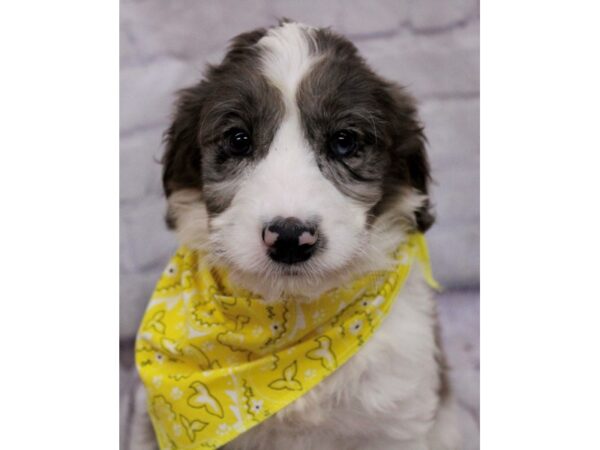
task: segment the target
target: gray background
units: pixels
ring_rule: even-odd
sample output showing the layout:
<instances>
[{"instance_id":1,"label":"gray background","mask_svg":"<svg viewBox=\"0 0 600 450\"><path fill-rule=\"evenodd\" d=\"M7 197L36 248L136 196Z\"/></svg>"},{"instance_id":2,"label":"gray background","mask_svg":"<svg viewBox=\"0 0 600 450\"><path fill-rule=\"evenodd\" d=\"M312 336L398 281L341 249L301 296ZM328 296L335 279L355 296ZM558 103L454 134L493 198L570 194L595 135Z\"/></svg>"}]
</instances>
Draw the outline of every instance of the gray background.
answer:
<instances>
[{"instance_id":1,"label":"gray background","mask_svg":"<svg viewBox=\"0 0 600 450\"><path fill-rule=\"evenodd\" d=\"M367 60L379 73L406 86L418 99L427 137L435 182L432 194L438 220L428 235L435 275L447 290L440 297L442 327L450 362L454 368L453 381L461 409L461 421L467 437L467 448L478 448L479 398L479 54L479 5L477 0L302 0L223 0L219 1L165 0L121 0L120 150L121 264L120 334L121 338L122 443L126 447L131 402L127 400L135 380L130 349L133 336L155 282L176 245L173 236L165 228L163 219L165 208L160 182L161 135L169 123L175 91L198 81L206 63L219 61L230 38L243 31L275 24L278 17L287 17L316 26L329 26L349 37Z\"/></svg>"}]
</instances>

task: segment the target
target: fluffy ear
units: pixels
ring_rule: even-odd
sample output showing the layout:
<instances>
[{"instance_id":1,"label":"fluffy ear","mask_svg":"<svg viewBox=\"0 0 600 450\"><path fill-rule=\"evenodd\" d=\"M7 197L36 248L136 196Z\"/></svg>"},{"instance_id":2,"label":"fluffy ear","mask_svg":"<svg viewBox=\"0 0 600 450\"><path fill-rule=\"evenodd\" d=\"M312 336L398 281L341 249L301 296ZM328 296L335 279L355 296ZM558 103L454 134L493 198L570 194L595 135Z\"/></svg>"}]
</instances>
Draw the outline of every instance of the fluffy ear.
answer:
<instances>
[{"instance_id":1,"label":"fluffy ear","mask_svg":"<svg viewBox=\"0 0 600 450\"><path fill-rule=\"evenodd\" d=\"M390 91L393 101L392 125L394 129L395 141L394 146L397 176L401 178L403 182L426 197L423 204L416 212L416 224L419 231L424 232L429 229L435 220L431 210L429 198L429 186L431 181L430 168L426 150L426 140L421 123L418 118L414 99L397 86L391 86Z\"/></svg>"},{"instance_id":2,"label":"fluffy ear","mask_svg":"<svg viewBox=\"0 0 600 450\"><path fill-rule=\"evenodd\" d=\"M266 34L266 30L261 28L241 34L232 39L227 53L222 63L215 66L208 66L205 80L190 88L182 90L178 93L178 97L174 121L165 134L166 150L163 157L163 185L165 193L168 198L173 191L183 189L192 189L201 190L202 186L201 171L201 153L198 141L199 137L202 107L208 95L210 81L226 67L241 57L262 37Z\"/></svg>"},{"instance_id":3,"label":"fluffy ear","mask_svg":"<svg viewBox=\"0 0 600 450\"><path fill-rule=\"evenodd\" d=\"M166 149L162 159L163 167L163 187L167 198L174 191L187 188L201 190L202 186L201 167L201 154L198 140L201 109L204 89L201 82L199 85L180 91L176 107L175 119L165 134Z\"/></svg>"}]
</instances>

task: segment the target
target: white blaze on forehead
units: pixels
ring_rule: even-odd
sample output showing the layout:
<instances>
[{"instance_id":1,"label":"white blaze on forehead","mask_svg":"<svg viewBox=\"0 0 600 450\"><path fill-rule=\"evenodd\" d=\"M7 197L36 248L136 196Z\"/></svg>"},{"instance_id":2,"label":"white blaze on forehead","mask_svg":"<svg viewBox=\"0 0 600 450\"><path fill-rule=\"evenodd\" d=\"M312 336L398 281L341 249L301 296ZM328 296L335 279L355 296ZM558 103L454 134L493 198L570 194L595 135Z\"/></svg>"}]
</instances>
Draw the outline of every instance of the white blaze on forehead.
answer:
<instances>
[{"instance_id":1,"label":"white blaze on forehead","mask_svg":"<svg viewBox=\"0 0 600 450\"><path fill-rule=\"evenodd\" d=\"M260 196L262 205L261 210L262 219L267 221L276 216L289 217L296 217L304 221L324 214L318 197L325 198L325 192L334 193L335 189L322 175L317 165L313 150L305 137L296 98L297 87L317 60L311 53L311 43L315 29L296 23L287 23L270 30L258 43L262 50L262 71L267 79L280 91L285 107L285 114L272 141L266 158L259 163L252 176L248 177L244 191L253 190L258 186L262 187Z\"/></svg>"},{"instance_id":2,"label":"white blaze on forehead","mask_svg":"<svg viewBox=\"0 0 600 450\"><path fill-rule=\"evenodd\" d=\"M311 53L311 43L314 33L314 29L305 25L296 23L286 23L279 27L269 30L267 34L259 40L258 45L263 49L262 62L262 71L272 84L281 91L288 113L295 113L290 109L295 109L295 96L297 88L303 78L308 72L316 59Z\"/></svg>"},{"instance_id":3,"label":"white blaze on forehead","mask_svg":"<svg viewBox=\"0 0 600 450\"><path fill-rule=\"evenodd\" d=\"M261 69L268 80L280 90L285 106L285 115L276 132L267 155L256 167L253 172L246 180L237 201L256 204L255 214L264 223L276 217L295 217L303 221L314 219L319 220L319 229L328 240L328 253L322 259L342 260L344 251L352 247L347 241L357 242L356 235L364 226L365 216L360 206L342 195L330 180L325 178L317 164L314 151L305 136L296 99L296 94L299 84L321 57L312 52L315 29L296 23L286 23L280 27L272 29L257 43L263 49ZM299 239L299 244L315 244L317 234L305 233Z\"/></svg>"}]
</instances>

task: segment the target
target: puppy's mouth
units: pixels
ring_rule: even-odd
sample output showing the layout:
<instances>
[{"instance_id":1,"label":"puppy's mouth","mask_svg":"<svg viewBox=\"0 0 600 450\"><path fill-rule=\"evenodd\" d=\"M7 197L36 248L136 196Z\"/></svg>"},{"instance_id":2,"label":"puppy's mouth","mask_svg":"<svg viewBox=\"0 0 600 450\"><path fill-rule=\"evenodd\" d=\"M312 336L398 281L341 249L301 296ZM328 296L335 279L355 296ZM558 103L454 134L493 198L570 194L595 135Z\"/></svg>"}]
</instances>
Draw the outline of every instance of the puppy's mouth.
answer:
<instances>
[{"instance_id":1,"label":"puppy's mouth","mask_svg":"<svg viewBox=\"0 0 600 450\"><path fill-rule=\"evenodd\" d=\"M285 277L295 278L306 277L310 276L307 269L308 263L298 263L291 265L282 263L278 263L274 262L278 275L278 276Z\"/></svg>"}]
</instances>

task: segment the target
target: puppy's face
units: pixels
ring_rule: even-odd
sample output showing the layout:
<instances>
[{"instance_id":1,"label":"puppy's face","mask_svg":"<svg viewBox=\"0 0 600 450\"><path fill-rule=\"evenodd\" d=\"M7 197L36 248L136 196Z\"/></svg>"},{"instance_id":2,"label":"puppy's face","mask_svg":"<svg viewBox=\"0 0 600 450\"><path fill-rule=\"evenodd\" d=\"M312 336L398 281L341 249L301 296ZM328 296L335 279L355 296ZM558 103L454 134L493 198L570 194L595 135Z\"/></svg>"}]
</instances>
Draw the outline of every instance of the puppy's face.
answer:
<instances>
[{"instance_id":1,"label":"puppy's face","mask_svg":"<svg viewBox=\"0 0 600 450\"><path fill-rule=\"evenodd\" d=\"M411 100L397 87L379 78L370 70L351 43L327 30L317 29L287 22L278 27L237 36L220 66L210 67L204 81L180 94L175 120L168 132L163 181L169 201L168 219L185 245L207 249L215 263L229 267L233 277L253 291L269 297L284 293L314 295L335 285L336 281L381 257L402 239L402 233L414 229L426 230L431 223L426 196L429 176L421 129Z\"/></svg>"}]
</instances>

